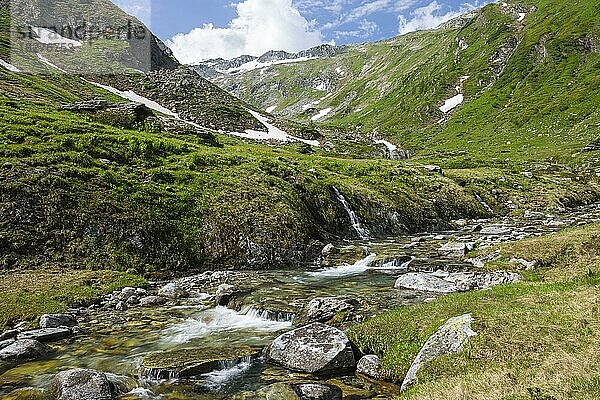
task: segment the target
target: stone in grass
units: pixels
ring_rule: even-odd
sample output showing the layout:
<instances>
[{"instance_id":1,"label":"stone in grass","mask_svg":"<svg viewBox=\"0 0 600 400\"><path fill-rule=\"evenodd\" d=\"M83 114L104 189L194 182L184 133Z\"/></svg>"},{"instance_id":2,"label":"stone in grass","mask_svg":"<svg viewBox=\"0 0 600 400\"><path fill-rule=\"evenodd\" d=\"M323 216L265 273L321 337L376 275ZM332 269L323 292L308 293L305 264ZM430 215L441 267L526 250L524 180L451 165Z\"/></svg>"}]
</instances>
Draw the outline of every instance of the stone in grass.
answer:
<instances>
[{"instance_id":1,"label":"stone in grass","mask_svg":"<svg viewBox=\"0 0 600 400\"><path fill-rule=\"evenodd\" d=\"M441 278L429 274L414 272L416 273L410 273L400 276L395 283L395 288L430 292L435 293L443 293L441 294L452 293L458 291L457 286L453 283Z\"/></svg>"},{"instance_id":2,"label":"stone in grass","mask_svg":"<svg viewBox=\"0 0 600 400\"><path fill-rule=\"evenodd\" d=\"M441 356L452 354L456 354L462 352L465 346L471 337L476 336L476 333L470 328L474 318L469 314L451 318L431 336L429 338L416 357L403 381L401 388L402 391L406 390L415 384L417 380L417 374L423 364Z\"/></svg>"},{"instance_id":3,"label":"stone in grass","mask_svg":"<svg viewBox=\"0 0 600 400\"><path fill-rule=\"evenodd\" d=\"M245 346L240 347L232 347L216 349L206 348L185 349L170 351L152 353L146 356L142 361L142 366L147 377L157 380L162 379L169 379L175 377L189 377L211 372L218 369L224 363L237 363L260 356L261 349Z\"/></svg>"},{"instance_id":4,"label":"stone in grass","mask_svg":"<svg viewBox=\"0 0 600 400\"><path fill-rule=\"evenodd\" d=\"M381 361L379 357L375 355L366 355L360 359L357 365L357 374L362 375L377 380L383 380L385 379L384 375L382 371Z\"/></svg>"},{"instance_id":5,"label":"stone in grass","mask_svg":"<svg viewBox=\"0 0 600 400\"><path fill-rule=\"evenodd\" d=\"M342 331L321 323L314 323L286 333L275 339L267 350L266 355L267 361L291 370L313 374L335 374L353 370L356 365L354 353L350 341Z\"/></svg>"}]
</instances>

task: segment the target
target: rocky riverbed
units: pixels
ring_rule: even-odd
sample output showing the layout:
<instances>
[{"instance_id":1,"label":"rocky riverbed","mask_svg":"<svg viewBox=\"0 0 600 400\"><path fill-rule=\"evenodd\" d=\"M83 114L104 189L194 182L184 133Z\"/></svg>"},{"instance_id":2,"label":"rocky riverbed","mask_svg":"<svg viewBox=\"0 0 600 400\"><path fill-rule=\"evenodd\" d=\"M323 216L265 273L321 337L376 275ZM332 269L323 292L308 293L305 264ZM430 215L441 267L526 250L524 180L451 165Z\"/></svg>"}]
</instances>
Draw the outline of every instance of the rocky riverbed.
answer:
<instances>
[{"instance_id":1,"label":"rocky riverbed","mask_svg":"<svg viewBox=\"0 0 600 400\"><path fill-rule=\"evenodd\" d=\"M590 206L575 211L553 214L527 213L521 218L472 221L454 221L455 230L395 238L338 243L326 246L319 260L301 270L259 271L213 271L168 282L155 282L145 289L127 288L107 296L101 302L90 307L70 310L67 314L42 316L37 330L16 329L0 335L0 397L10 399L100 399L311 399L388 398L411 384L415 376L408 376L404 382L386 383L376 356L360 354L344 334L347 328L372 316L394 308L429 301L450 292L485 289L494 285L519 282L521 275L503 272L482 272L481 267L500 255L467 259L466 255L471 249L548 233L600 220L600 208ZM465 315L449 321L428 341L410 371L416 374L420 364L436 356L459 351L474 333L470 328L471 316ZM536 268L535 260L513 260L520 270Z\"/></svg>"}]
</instances>

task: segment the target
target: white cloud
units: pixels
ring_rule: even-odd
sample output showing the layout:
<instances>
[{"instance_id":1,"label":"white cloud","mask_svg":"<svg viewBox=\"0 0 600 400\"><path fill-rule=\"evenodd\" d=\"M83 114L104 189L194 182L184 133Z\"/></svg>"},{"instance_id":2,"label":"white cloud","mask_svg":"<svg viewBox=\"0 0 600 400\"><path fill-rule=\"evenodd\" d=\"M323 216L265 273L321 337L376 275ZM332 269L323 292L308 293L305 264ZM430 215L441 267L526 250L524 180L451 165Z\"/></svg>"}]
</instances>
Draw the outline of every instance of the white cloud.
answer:
<instances>
[{"instance_id":1,"label":"white cloud","mask_svg":"<svg viewBox=\"0 0 600 400\"><path fill-rule=\"evenodd\" d=\"M398 17L399 23L399 34L404 34L415 31L435 28L441 24L450 20L466 12L475 8L475 6L468 4L464 4L459 10L449 11L445 13L440 13L442 6L435 0L429 4L429 5L415 9L410 13L411 19L407 19L405 16L401 15Z\"/></svg>"},{"instance_id":2,"label":"white cloud","mask_svg":"<svg viewBox=\"0 0 600 400\"><path fill-rule=\"evenodd\" d=\"M322 34L313 28L314 24L306 20L292 4L292 0L246 0L235 5L238 16L230 22L227 28L216 28L211 23L195 29L186 34L179 34L167 41L167 45L172 49L176 57L183 63L195 63L206 59L222 57L227 59L246 54L258 56L270 50L283 50L294 52L309 48L323 43Z\"/></svg>"}]
</instances>

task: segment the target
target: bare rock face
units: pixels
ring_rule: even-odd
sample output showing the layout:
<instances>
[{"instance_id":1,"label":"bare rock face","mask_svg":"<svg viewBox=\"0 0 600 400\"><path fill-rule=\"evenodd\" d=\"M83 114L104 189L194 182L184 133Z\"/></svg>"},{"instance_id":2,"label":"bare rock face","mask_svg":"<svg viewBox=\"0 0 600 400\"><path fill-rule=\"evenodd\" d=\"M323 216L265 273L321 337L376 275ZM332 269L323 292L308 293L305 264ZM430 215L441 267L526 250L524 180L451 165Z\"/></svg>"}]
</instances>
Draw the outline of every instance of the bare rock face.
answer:
<instances>
[{"instance_id":1,"label":"bare rock face","mask_svg":"<svg viewBox=\"0 0 600 400\"><path fill-rule=\"evenodd\" d=\"M266 355L268 361L286 368L297 371L314 374L331 374L340 373L354 369L356 364L353 350L350 341L343 332L335 328L319 323L315 323L286 333L276 338L267 350Z\"/></svg>"},{"instance_id":2,"label":"bare rock face","mask_svg":"<svg viewBox=\"0 0 600 400\"><path fill-rule=\"evenodd\" d=\"M407 374L401 386L402 391L406 390L416 383L417 379L417 374L422 365L438 357L450 354L456 354L462 352L466 344L471 337L476 336L476 334L471 328L471 324L473 319L470 313L462 316L451 318L430 337L416 357Z\"/></svg>"},{"instance_id":3,"label":"bare rock face","mask_svg":"<svg viewBox=\"0 0 600 400\"><path fill-rule=\"evenodd\" d=\"M113 400L116 396L115 389L105 374L97 371L80 369L76 369L61 372L55 376L51 383L50 389L53 395L59 400Z\"/></svg>"},{"instance_id":4,"label":"bare rock face","mask_svg":"<svg viewBox=\"0 0 600 400\"><path fill-rule=\"evenodd\" d=\"M29 361L39 359L44 357L51 353L52 349L46 345L36 340L27 339L25 340L17 340L0 350L0 360L10 363L14 362Z\"/></svg>"}]
</instances>

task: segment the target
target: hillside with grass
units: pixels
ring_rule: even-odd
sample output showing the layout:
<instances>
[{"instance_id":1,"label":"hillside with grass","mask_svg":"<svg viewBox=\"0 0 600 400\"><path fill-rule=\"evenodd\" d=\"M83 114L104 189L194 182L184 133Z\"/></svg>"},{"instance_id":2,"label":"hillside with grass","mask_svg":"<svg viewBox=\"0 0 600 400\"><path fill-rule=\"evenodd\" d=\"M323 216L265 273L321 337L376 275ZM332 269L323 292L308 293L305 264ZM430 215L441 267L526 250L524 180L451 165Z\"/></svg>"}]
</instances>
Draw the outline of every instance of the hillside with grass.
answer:
<instances>
[{"instance_id":1,"label":"hillside with grass","mask_svg":"<svg viewBox=\"0 0 600 400\"><path fill-rule=\"evenodd\" d=\"M336 55L308 61L263 67L246 72L223 74L211 79L220 86L250 103L279 115L330 127L343 127L367 138L386 138L418 159L434 160L453 167L502 166L544 162L595 167L597 156L580 153L600 135L599 94L594 88L600 87L598 70L600 61L599 22L595 16L598 5L593 1L564 2L555 0L513 0L491 4L449 22L434 30L415 32L382 42L346 46ZM451 110L444 109L447 100L456 100L459 104L449 103Z\"/></svg>"}]
</instances>

